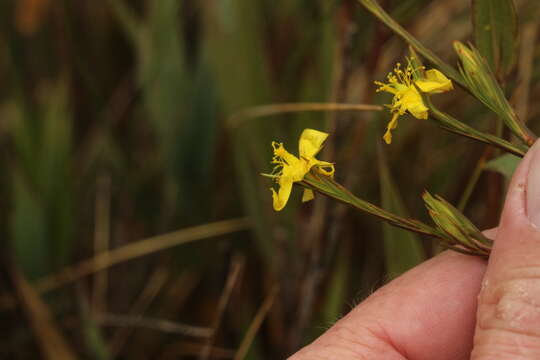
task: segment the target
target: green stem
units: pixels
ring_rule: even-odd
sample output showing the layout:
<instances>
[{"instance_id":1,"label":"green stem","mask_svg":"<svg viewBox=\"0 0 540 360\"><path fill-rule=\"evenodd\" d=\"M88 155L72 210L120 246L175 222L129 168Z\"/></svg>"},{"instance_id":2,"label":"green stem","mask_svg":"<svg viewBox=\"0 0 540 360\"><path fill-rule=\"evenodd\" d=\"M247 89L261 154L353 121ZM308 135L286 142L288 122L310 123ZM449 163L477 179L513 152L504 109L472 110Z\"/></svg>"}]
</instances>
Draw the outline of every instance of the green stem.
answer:
<instances>
[{"instance_id":1,"label":"green stem","mask_svg":"<svg viewBox=\"0 0 540 360\"><path fill-rule=\"evenodd\" d=\"M519 147L505 140L493 135L482 132L454 118L447 114L440 111L434 106L426 95L422 93L422 98L430 110L432 117L440 126L449 131L496 147L520 157L523 157L527 151L527 147L520 145Z\"/></svg>"},{"instance_id":2,"label":"green stem","mask_svg":"<svg viewBox=\"0 0 540 360\"><path fill-rule=\"evenodd\" d=\"M479 160L476 165L474 170L468 181L465 189L460 199L457 207L459 211L463 212L476 185L484 168L485 160L485 153Z\"/></svg>"},{"instance_id":3,"label":"green stem","mask_svg":"<svg viewBox=\"0 0 540 360\"><path fill-rule=\"evenodd\" d=\"M537 138L537 136L528 128L524 122L522 122L512 108L511 121L515 124L516 130L509 126L509 127L517 136L521 140L530 147L533 145Z\"/></svg>"},{"instance_id":4,"label":"green stem","mask_svg":"<svg viewBox=\"0 0 540 360\"><path fill-rule=\"evenodd\" d=\"M391 225L417 233L434 237L438 239L444 247L465 254L486 257L486 253L477 249L469 244L460 243L444 232L440 230L415 219L410 219L399 216L361 199L355 196L349 191L341 185L329 177L310 172L298 184L302 186L313 190L321 194L342 202L353 207L385 221Z\"/></svg>"},{"instance_id":5,"label":"green stem","mask_svg":"<svg viewBox=\"0 0 540 360\"><path fill-rule=\"evenodd\" d=\"M395 226L422 234L436 237L443 238L443 234L435 228L414 219L408 219L389 212L379 207L361 199L353 195L352 193L329 177L323 176L319 176L311 172L309 172L300 184L308 187L322 194L335 199L379 218ZM443 239L446 243L449 240Z\"/></svg>"}]
</instances>

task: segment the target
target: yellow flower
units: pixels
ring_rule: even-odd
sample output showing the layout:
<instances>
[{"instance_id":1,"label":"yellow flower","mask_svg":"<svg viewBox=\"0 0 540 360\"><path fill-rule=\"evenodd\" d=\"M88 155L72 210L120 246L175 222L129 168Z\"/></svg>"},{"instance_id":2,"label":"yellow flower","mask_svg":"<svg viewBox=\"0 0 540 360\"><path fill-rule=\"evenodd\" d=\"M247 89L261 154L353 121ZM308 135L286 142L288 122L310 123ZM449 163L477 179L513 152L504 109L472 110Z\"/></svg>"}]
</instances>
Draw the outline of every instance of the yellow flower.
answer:
<instances>
[{"instance_id":1,"label":"yellow flower","mask_svg":"<svg viewBox=\"0 0 540 360\"><path fill-rule=\"evenodd\" d=\"M275 166L273 172L269 176L273 178L279 185L279 189L277 193L272 187L273 206L274 210L279 211L284 208L290 196L294 182L302 181L305 175L313 168L323 175L329 176L333 176L334 172L334 164L327 162L318 160L315 157L322 148L324 142L329 134L311 129L305 129L300 136L299 145L299 157L292 155L284 148L282 143L272 142L274 156L272 162ZM302 198L303 202L313 199L314 195L311 189L305 189Z\"/></svg>"},{"instance_id":2,"label":"yellow flower","mask_svg":"<svg viewBox=\"0 0 540 360\"><path fill-rule=\"evenodd\" d=\"M386 132L383 137L386 143L390 145L392 138L391 131L397 127L399 117L407 112L419 119L427 119L428 115L428 109L425 105L419 92L416 87L425 93L432 94L445 92L453 89L452 81L436 69L431 69L424 72L423 69L418 70L414 69L410 61L404 71L398 62L393 72L389 73L387 77L388 83L384 83L376 81L375 84L379 86L377 92L383 91L388 92L394 95L392 104L388 105L392 114L392 120L388 123Z\"/></svg>"}]
</instances>

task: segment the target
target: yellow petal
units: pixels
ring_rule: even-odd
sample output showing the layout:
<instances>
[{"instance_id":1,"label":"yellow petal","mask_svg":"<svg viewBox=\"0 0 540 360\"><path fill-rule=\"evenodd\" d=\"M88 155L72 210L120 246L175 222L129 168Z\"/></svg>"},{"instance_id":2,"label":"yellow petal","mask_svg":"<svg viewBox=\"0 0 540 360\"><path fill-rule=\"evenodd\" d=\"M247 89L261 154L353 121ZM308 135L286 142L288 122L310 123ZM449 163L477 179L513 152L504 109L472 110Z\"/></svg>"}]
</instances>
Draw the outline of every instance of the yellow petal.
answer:
<instances>
[{"instance_id":1,"label":"yellow petal","mask_svg":"<svg viewBox=\"0 0 540 360\"><path fill-rule=\"evenodd\" d=\"M415 118L424 120L428 118L428 108L422 103L415 103L417 104L413 104L407 109Z\"/></svg>"},{"instance_id":2,"label":"yellow petal","mask_svg":"<svg viewBox=\"0 0 540 360\"><path fill-rule=\"evenodd\" d=\"M328 176L332 177L335 171L334 164L329 162L317 160L318 159L313 159L313 164L318 172L326 176Z\"/></svg>"},{"instance_id":3,"label":"yellow petal","mask_svg":"<svg viewBox=\"0 0 540 360\"><path fill-rule=\"evenodd\" d=\"M411 88L404 93L400 101L400 106L404 109L408 111L415 117L419 119L427 119L428 109L424 104L421 96L415 88Z\"/></svg>"},{"instance_id":4,"label":"yellow petal","mask_svg":"<svg viewBox=\"0 0 540 360\"><path fill-rule=\"evenodd\" d=\"M304 189L304 190L302 198L302 202L307 202L314 199L314 194L312 190L310 189Z\"/></svg>"},{"instance_id":5,"label":"yellow petal","mask_svg":"<svg viewBox=\"0 0 540 360\"><path fill-rule=\"evenodd\" d=\"M328 134L323 132L312 129L305 129L302 133L300 137L299 144L299 151L300 157L306 158L308 159L314 157L321 149L324 142L328 136Z\"/></svg>"},{"instance_id":6,"label":"yellow petal","mask_svg":"<svg viewBox=\"0 0 540 360\"><path fill-rule=\"evenodd\" d=\"M292 189L293 183L291 179L283 181L283 176L280 180L280 187L277 193L274 189L271 189L272 193L273 203L273 207L275 211L279 211L284 208L290 196Z\"/></svg>"},{"instance_id":7,"label":"yellow petal","mask_svg":"<svg viewBox=\"0 0 540 360\"><path fill-rule=\"evenodd\" d=\"M383 137L383 138L387 144L391 144L392 138L391 130L392 131L393 130L397 127L398 123L398 119L399 115L398 113L394 113L392 118L390 122L388 123L386 132L385 133Z\"/></svg>"},{"instance_id":8,"label":"yellow petal","mask_svg":"<svg viewBox=\"0 0 540 360\"><path fill-rule=\"evenodd\" d=\"M391 144L392 140L392 136L391 131L390 129L387 129L383 137L384 140L386 144Z\"/></svg>"},{"instance_id":9,"label":"yellow petal","mask_svg":"<svg viewBox=\"0 0 540 360\"><path fill-rule=\"evenodd\" d=\"M448 91L453 89L453 86L451 80L447 78L444 74L439 71L435 69L430 69L425 72L426 78L415 82L421 91L428 93L440 93Z\"/></svg>"},{"instance_id":10,"label":"yellow petal","mask_svg":"<svg viewBox=\"0 0 540 360\"><path fill-rule=\"evenodd\" d=\"M311 166L306 160L302 159L297 159L293 165L287 165L283 167L282 173L279 182L281 186L281 181L291 181L293 182L302 181L306 173L310 170Z\"/></svg>"}]
</instances>

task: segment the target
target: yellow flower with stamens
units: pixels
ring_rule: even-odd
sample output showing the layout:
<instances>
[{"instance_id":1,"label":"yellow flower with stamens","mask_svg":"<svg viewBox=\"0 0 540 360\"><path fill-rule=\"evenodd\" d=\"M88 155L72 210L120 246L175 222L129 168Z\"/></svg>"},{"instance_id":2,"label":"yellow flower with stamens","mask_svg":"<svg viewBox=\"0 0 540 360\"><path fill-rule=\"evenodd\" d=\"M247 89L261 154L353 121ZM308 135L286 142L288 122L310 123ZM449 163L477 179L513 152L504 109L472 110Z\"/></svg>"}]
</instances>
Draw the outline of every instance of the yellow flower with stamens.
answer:
<instances>
[{"instance_id":1,"label":"yellow flower with stamens","mask_svg":"<svg viewBox=\"0 0 540 360\"><path fill-rule=\"evenodd\" d=\"M273 206L274 210L279 211L284 208L290 196L294 182L302 181L305 175L312 169L314 169L323 175L332 177L334 173L334 164L327 162L318 160L315 157L322 148L324 142L329 134L311 129L305 129L300 136L299 145L299 157L292 155L284 148L282 143L272 142L274 155L271 163L275 165L273 172L269 176L273 178L279 185L279 190L276 192L272 187ZM302 201L305 202L314 198L313 190L305 189L303 194Z\"/></svg>"},{"instance_id":2,"label":"yellow flower with stamens","mask_svg":"<svg viewBox=\"0 0 540 360\"><path fill-rule=\"evenodd\" d=\"M393 72L389 73L387 77L388 83L383 83L375 80L375 84L379 86L377 92L383 91L388 92L394 95L392 104L388 105L392 114L392 120L387 124L387 129L383 138L388 145L392 140L392 135L391 131L397 127L399 117L408 111L413 116L419 119L427 119L428 115L428 109L424 103L420 94L416 88L420 89L423 93L432 94L445 92L453 89L452 81L439 71L435 69L431 69L426 71L422 68L418 69L414 69L409 60L407 67L402 71L401 66L398 62Z\"/></svg>"}]
</instances>

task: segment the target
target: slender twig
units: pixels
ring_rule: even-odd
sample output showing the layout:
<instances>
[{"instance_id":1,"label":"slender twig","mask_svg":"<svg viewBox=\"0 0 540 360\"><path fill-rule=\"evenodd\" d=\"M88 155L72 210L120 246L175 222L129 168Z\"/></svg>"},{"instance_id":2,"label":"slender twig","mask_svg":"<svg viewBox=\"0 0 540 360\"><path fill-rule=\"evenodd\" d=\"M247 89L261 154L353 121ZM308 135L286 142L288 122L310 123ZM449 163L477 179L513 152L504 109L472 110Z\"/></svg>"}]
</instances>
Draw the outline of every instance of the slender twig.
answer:
<instances>
[{"instance_id":1,"label":"slender twig","mask_svg":"<svg viewBox=\"0 0 540 360\"><path fill-rule=\"evenodd\" d=\"M228 122L230 127L236 127L246 120L255 118L282 114L287 113L314 111L382 111L383 107L379 105L361 104L326 103L279 103L257 106L244 109L234 114L230 117Z\"/></svg>"},{"instance_id":2,"label":"slender twig","mask_svg":"<svg viewBox=\"0 0 540 360\"><path fill-rule=\"evenodd\" d=\"M91 258L65 268L59 272L35 281L35 290L41 293L49 291L71 283L96 272L115 265L160 251L191 242L207 238L245 230L250 227L250 221L246 218L237 218L239 219L226 220L193 227L149 238L114 249L105 254L99 254ZM12 308L16 302L12 295L3 293L0 297L0 309Z\"/></svg>"},{"instance_id":3,"label":"slender twig","mask_svg":"<svg viewBox=\"0 0 540 360\"><path fill-rule=\"evenodd\" d=\"M153 301L166 283L169 274L167 270L165 270L163 266L160 266L152 273L148 280L146 285L139 296L134 303L129 311L130 318L134 320L139 319L143 319L143 314ZM133 329L136 325L128 327L121 327L113 334L109 343L110 352L113 358L116 358L129 337Z\"/></svg>"},{"instance_id":4,"label":"slender twig","mask_svg":"<svg viewBox=\"0 0 540 360\"><path fill-rule=\"evenodd\" d=\"M278 287L274 286L269 294L264 301L251 323L235 355L234 360L240 360L244 359L253 341L265 318L272 306L274 302L276 296L278 292Z\"/></svg>"},{"instance_id":5,"label":"slender twig","mask_svg":"<svg viewBox=\"0 0 540 360\"><path fill-rule=\"evenodd\" d=\"M96 315L96 319L102 326L117 327L137 327L187 336L201 338L209 338L213 333L211 328L190 325L167 320L144 317L105 313Z\"/></svg>"},{"instance_id":6,"label":"slender twig","mask_svg":"<svg viewBox=\"0 0 540 360\"><path fill-rule=\"evenodd\" d=\"M217 331L221 324L222 319L229 302L233 290L240 276L241 271L244 265L244 258L238 255L233 258L225 286L217 306L214 319L210 327L212 331L211 335L208 337L204 347L203 347L199 356L199 360L205 360L209 358L213 345Z\"/></svg>"},{"instance_id":7,"label":"slender twig","mask_svg":"<svg viewBox=\"0 0 540 360\"><path fill-rule=\"evenodd\" d=\"M12 264L9 269L12 280L18 296L19 297L24 311L37 342L41 350L42 358L48 360L62 359L67 360L75 360L77 356L60 331L55 321L49 308L32 286L28 282L20 270Z\"/></svg>"},{"instance_id":8,"label":"slender twig","mask_svg":"<svg viewBox=\"0 0 540 360\"><path fill-rule=\"evenodd\" d=\"M467 183L458 203L457 209L461 211L464 211L467 205L471 195L484 169L484 166L486 162L487 154L485 151L475 165L475 167L472 173L467 181Z\"/></svg>"},{"instance_id":9,"label":"slender twig","mask_svg":"<svg viewBox=\"0 0 540 360\"><path fill-rule=\"evenodd\" d=\"M164 360L169 359L173 359L192 358L200 354L201 349L203 345L199 343L182 341L177 342L166 346L162 353L160 359ZM236 350L225 348L213 346L211 353L211 359L233 359Z\"/></svg>"},{"instance_id":10,"label":"slender twig","mask_svg":"<svg viewBox=\"0 0 540 360\"><path fill-rule=\"evenodd\" d=\"M95 208L95 221L94 244L94 250L95 254L108 254L109 247L110 227L110 208L111 186L111 177L107 174L101 174L97 180L97 186ZM104 271L96 272L94 276L94 285L91 303L92 311L99 312L106 312L106 304L108 281L108 274L105 267ZM107 258L102 258L105 263Z\"/></svg>"}]
</instances>

